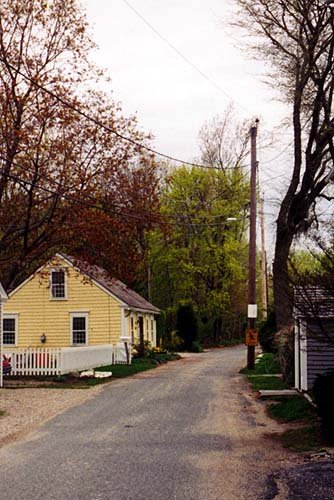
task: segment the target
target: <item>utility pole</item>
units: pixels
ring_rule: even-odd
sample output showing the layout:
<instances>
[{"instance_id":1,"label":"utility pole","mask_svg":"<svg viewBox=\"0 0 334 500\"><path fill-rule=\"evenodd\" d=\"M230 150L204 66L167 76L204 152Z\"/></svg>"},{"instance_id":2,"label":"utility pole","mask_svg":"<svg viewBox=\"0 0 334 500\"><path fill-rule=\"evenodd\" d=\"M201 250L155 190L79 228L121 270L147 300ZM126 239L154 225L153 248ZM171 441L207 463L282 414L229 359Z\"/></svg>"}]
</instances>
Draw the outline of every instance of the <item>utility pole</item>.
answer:
<instances>
[{"instance_id":1,"label":"utility pole","mask_svg":"<svg viewBox=\"0 0 334 500\"><path fill-rule=\"evenodd\" d=\"M248 326L246 334L247 354L247 366L250 370L254 368L255 360L255 347L257 344L256 320L257 316L256 293L256 200L257 195L256 184L257 162L256 140L257 138L257 129L259 120L256 120L250 131L251 147L251 165L250 188L250 222L249 245L249 262L248 285Z\"/></svg>"},{"instance_id":2,"label":"utility pole","mask_svg":"<svg viewBox=\"0 0 334 500\"><path fill-rule=\"evenodd\" d=\"M262 277L261 281L262 287L262 319L265 320L267 319L268 311L268 289L267 266L266 244L265 239L265 230L264 207L264 195L260 199L260 214L261 236L261 273Z\"/></svg>"}]
</instances>

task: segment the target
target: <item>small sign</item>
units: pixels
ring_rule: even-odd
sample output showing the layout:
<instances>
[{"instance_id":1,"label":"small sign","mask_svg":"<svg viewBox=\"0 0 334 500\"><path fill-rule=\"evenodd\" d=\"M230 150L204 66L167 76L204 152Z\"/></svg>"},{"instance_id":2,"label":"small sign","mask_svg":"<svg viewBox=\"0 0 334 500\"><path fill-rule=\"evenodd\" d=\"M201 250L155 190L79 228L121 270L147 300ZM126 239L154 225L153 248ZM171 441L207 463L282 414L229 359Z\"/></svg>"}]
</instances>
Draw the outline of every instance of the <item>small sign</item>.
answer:
<instances>
[{"instance_id":1,"label":"small sign","mask_svg":"<svg viewBox=\"0 0 334 500\"><path fill-rule=\"evenodd\" d=\"M253 318L253 319L257 318L257 304L248 304L248 318Z\"/></svg>"},{"instance_id":2,"label":"small sign","mask_svg":"<svg viewBox=\"0 0 334 500\"><path fill-rule=\"evenodd\" d=\"M246 339L245 344L248 346L257 346L258 344L258 329L256 328L252 329L246 329Z\"/></svg>"}]
</instances>

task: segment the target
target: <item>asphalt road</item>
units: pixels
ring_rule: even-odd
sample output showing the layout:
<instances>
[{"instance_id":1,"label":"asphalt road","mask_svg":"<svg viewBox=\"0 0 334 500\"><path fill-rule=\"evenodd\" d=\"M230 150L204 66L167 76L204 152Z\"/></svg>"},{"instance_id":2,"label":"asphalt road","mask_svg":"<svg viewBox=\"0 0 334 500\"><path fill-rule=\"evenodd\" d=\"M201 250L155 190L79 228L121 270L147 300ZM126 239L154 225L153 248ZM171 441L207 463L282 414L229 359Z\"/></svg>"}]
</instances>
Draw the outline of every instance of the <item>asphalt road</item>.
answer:
<instances>
[{"instance_id":1,"label":"asphalt road","mask_svg":"<svg viewBox=\"0 0 334 500\"><path fill-rule=\"evenodd\" d=\"M97 396L57 416L23 441L0 450L0 500L96 500L101 499L124 500L255 500L276 498L278 491L273 476L292 464L294 458L271 439L272 433L277 431L276 424L267 418L262 405L255 401L246 382L238 373L246 358L246 350L242 347L211 351L165 365L154 370L108 384Z\"/></svg>"}]
</instances>

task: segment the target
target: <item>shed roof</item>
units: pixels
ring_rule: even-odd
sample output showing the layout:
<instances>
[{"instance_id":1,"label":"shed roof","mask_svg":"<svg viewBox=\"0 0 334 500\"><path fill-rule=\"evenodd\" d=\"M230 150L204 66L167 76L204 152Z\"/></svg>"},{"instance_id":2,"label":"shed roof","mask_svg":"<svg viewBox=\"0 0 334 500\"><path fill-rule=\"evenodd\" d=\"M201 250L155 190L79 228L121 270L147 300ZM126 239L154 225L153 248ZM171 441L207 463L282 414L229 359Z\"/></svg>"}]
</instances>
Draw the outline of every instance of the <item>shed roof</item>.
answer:
<instances>
[{"instance_id":1,"label":"shed roof","mask_svg":"<svg viewBox=\"0 0 334 500\"><path fill-rule=\"evenodd\" d=\"M303 317L310 319L318 317L321 318L334 318L334 295L332 290L319 286L299 286L294 289L294 318Z\"/></svg>"},{"instance_id":2,"label":"shed roof","mask_svg":"<svg viewBox=\"0 0 334 500\"><path fill-rule=\"evenodd\" d=\"M160 314L160 309L159 309L144 298L121 281L110 276L106 270L96 265L92 265L80 259L60 253L57 255L64 259L86 276L95 281L117 298L130 307L136 309L150 312L154 314Z\"/></svg>"}]
</instances>

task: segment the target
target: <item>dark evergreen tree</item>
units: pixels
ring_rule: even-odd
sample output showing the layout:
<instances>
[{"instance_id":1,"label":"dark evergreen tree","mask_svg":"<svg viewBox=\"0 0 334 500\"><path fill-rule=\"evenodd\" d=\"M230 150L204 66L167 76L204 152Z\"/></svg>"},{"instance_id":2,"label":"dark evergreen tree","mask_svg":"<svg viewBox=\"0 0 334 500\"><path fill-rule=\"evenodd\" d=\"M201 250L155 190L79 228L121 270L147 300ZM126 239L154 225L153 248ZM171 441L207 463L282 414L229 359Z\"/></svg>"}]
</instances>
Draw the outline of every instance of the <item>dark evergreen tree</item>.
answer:
<instances>
[{"instance_id":1,"label":"dark evergreen tree","mask_svg":"<svg viewBox=\"0 0 334 500\"><path fill-rule=\"evenodd\" d=\"M192 350L192 346L194 342L198 340L198 324L196 315L192 303L181 303L178 308L177 313L177 327L178 335L183 339L184 345L184 350Z\"/></svg>"}]
</instances>

